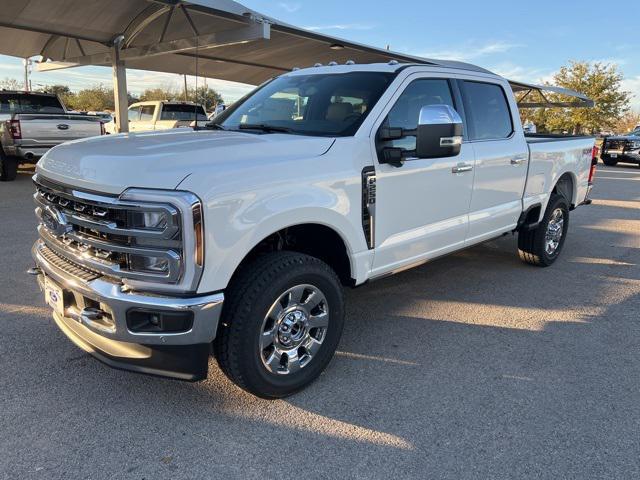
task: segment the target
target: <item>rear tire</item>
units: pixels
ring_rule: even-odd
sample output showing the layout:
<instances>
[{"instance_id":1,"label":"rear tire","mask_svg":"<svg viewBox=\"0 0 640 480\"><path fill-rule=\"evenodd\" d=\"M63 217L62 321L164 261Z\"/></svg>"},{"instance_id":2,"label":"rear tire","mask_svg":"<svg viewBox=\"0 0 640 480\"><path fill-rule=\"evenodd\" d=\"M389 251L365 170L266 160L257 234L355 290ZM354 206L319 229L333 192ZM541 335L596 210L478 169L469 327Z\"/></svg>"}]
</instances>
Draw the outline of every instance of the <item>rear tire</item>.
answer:
<instances>
[{"instance_id":1,"label":"rear tire","mask_svg":"<svg viewBox=\"0 0 640 480\"><path fill-rule=\"evenodd\" d=\"M6 156L0 148L0 181L13 181L16 179L18 167L18 162L16 158Z\"/></svg>"},{"instance_id":2,"label":"rear tire","mask_svg":"<svg viewBox=\"0 0 640 480\"><path fill-rule=\"evenodd\" d=\"M297 392L315 380L330 362L341 338L344 321L344 304L342 288L337 276L331 268L319 259L294 252L283 251L266 254L241 269L227 290L220 327L214 343L214 354L222 370L229 379L243 389L259 397L270 399L282 398Z\"/></svg>"},{"instance_id":3,"label":"rear tire","mask_svg":"<svg viewBox=\"0 0 640 480\"><path fill-rule=\"evenodd\" d=\"M554 263L562 250L567 234L569 223L569 203L563 195L552 194L542 220L536 228L531 230L520 230L518 239L519 256L524 262L535 266L546 267Z\"/></svg>"},{"instance_id":4,"label":"rear tire","mask_svg":"<svg viewBox=\"0 0 640 480\"><path fill-rule=\"evenodd\" d=\"M603 163L607 166L612 166L612 167L617 165L618 161L613 159L607 158L602 158Z\"/></svg>"}]
</instances>

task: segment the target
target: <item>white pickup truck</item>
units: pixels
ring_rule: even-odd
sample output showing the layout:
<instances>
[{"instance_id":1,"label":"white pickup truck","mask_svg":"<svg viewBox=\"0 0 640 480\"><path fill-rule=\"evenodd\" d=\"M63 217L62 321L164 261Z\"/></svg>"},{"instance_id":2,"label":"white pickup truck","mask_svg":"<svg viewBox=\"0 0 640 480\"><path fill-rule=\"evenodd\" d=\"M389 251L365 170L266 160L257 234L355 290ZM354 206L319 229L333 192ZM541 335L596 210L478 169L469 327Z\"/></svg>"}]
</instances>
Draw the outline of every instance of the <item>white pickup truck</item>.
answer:
<instances>
[{"instance_id":1,"label":"white pickup truck","mask_svg":"<svg viewBox=\"0 0 640 480\"><path fill-rule=\"evenodd\" d=\"M158 101L146 101L132 104L128 110L129 132L138 132L203 126L209 121L203 106L190 102Z\"/></svg>"},{"instance_id":2,"label":"white pickup truck","mask_svg":"<svg viewBox=\"0 0 640 480\"><path fill-rule=\"evenodd\" d=\"M593 174L593 138L524 137L513 89L507 80L480 68L458 64L391 64L325 66L291 72L269 81L222 113L205 131L180 130L111 136L70 143L51 150L38 165L35 180L40 239L33 245L34 269L58 327L75 343L104 362L118 368L193 381L205 378L211 351L228 377L248 391L266 398L284 397L302 388L318 377L331 359L341 337L344 319L343 286L356 286L424 263L432 259L516 231L520 257L532 265L549 266L558 258L568 233L570 210L587 202Z\"/></svg>"},{"instance_id":3,"label":"white pickup truck","mask_svg":"<svg viewBox=\"0 0 640 480\"><path fill-rule=\"evenodd\" d=\"M11 91L1 90L0 95L0 181L11 181L15 179L19 163L36 163L49 149L66 141L105 134L104 125L99 117L68 113L57 95L44 93Z\"/></svg>"}]
</instances>

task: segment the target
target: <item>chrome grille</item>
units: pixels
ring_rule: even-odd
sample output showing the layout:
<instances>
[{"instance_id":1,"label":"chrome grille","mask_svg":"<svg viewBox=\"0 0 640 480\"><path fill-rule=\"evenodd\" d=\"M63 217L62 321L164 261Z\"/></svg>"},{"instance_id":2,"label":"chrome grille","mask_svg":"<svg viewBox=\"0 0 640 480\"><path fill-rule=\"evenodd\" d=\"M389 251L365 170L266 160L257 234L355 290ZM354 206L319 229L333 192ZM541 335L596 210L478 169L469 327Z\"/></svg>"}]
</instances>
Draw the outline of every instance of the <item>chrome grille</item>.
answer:
<instances>
[{"instance_id":1,"label":"chrome grille","mask_svg":"<svg viewBox=\"0 0 640 480\"><path fill-rule=\"evenodd\" d=\"M83 281L88 282L100 278L101 275L91 270L76 264L57 254L45 245L44 244L39 247L39 253L51 264L65 273Z\"/></svg>"},{"instance_id":2,"label":"chrome grille","mask_svg":"<svg viewBox=\"0 0 640 480\"><path fill-rule=\"evenodd\" d=\"M36 191L34 198L37 206L36 213L41 222L38 228L40 237L50 251L60 258L66 259L69 263L99 274L125 280L146 281L169 284L178 284L184 272L182 264L183 248L180 213L172 204L155 202L130 202L117 198L73 190L36 177ZM145 215L161 213L164 221L161 225L150 227L144 223ZM155 259L156 270L146 268L148 259Z\"/></svg>"}]
</instances>

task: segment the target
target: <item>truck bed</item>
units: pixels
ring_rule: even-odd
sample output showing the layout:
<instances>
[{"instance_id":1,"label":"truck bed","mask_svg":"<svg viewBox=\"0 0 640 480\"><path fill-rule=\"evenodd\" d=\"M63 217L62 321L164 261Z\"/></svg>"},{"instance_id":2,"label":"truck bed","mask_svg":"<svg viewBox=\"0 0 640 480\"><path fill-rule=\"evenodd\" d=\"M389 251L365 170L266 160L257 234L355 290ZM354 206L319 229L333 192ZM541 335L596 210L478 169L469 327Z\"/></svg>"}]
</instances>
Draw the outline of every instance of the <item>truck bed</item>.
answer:
<instances>
[{"instance_id":1,"label":"truck bed","mask_svg":"<svg viewBox=\"0 0 640 480\"><path fill-rule=\"evenodd\" d=\"M544 206L545 199L548 199L549 192L563 175L571 176L573 197L571 201L571 205L578 205L585 201L589 187L589 176L592 159L592 150L595 143L594 137L588 136L577 136L543 135L535 134L526 136L530 154L529 170L523 200L523 205L525 209L538 203Z\"/></svg>"}]
</instances>

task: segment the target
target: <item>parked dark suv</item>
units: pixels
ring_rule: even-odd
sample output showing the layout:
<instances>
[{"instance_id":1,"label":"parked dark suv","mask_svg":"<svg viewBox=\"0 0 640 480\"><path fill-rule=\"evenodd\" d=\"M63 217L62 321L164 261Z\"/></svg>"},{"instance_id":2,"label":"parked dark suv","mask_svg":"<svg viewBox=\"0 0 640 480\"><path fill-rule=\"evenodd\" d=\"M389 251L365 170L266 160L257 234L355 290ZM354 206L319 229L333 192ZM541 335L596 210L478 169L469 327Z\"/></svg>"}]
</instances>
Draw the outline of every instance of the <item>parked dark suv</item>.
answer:
<instances>
[{"instance_id":1,"label":"parked dark suv","mask_svg":"<svg viewBox=\"0 0 640 480\"><path fill-rule=\"evenodd\" d=\"M601 158L604 164L610 166L614 166L619 162L636 164L640 166L640 128L636 128L635 130L624 136L617 136L605 137L603 141Z\"/></svg>"}]
</instances>

